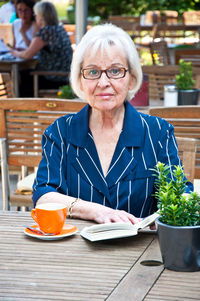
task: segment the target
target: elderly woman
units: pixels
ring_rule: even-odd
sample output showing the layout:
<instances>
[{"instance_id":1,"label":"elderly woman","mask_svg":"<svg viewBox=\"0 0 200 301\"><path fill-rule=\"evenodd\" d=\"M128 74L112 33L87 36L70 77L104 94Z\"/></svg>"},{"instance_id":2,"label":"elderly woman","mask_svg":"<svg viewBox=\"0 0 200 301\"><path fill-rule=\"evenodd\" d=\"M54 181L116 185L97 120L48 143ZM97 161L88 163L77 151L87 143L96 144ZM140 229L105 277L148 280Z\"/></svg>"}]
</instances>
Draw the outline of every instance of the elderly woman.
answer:
<instances>
[{"instance_id":1,"label":"elderly woman","mask_svg":"<svg viewBox=\"0 0 200 301\"><path fill-rule=\"evenodd\" d=\"M154 191L154 178L151 170L158 161L175 165L180 164L173 126L161 119L137 112L128 102L139 89L142 79L142 73L138 55L133 42L127 33L112 24L98 25L87 32L76 49L73 58L71 70L71 81L74 91L79 97L88 101L88 105L75 115L71 114L58 119L44 132L43 141L43 155L34 185L33 201L34 205L49 202L58 202L67 204L70 217L92 220L101 223L122 221L136 223L139 217L144 217L156 210L156 202L153 195ZM188 189L192 189L192 185L188 182Z\"/></svg>"},{"instance_id":2,"label":"elderly woman","mask_svg":"<svg viewBox=\"0 0 200 301\"><path fill-rule=\"evenodd\" d=\"M38 63L36 69L46 71L62 71L66 72L70 71L70 67L72 58L72 50L71 43L69 37L67 33L61 24L59 24L58 17L55 7L52 3L44 1L38 2L34 5L34 11L37 25L39 29L36 35L33 39L30 45L26 50L22 51L18 51L11 49L11 53L16 57L19 57L27 59L33 58L36 54L38 59ZM61 77L51 76L43 77L39 76L39 88L47 88L54 89L58 88L63 85L65 85L68 81L65 77ZM30 84L34 83L32 78L29 79L29 86L27 82L27 78L24 78L24 82L22 79L22 91L27 88L26 83L31 90ZM25 96L31 96L29 95L22 95Z\"/></svg>"}]
</instances>

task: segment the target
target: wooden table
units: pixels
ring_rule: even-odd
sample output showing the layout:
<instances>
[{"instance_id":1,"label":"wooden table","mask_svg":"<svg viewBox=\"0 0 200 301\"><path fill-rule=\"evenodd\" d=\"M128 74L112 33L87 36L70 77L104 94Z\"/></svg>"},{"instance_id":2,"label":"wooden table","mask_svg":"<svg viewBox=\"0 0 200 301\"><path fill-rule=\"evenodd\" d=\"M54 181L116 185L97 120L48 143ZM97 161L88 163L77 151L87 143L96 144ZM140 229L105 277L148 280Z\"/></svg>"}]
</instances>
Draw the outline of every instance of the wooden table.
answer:
<instances>
[{"instance_id":1,"label":"wooden table","mask_svg":"<svg viewBox=\"0 0 200 301\"><path fill-rule=\"evenodd\" d=\"M78 233L70 237L57 241L45 241L39 240L25 236L23 232L24 224L29 225L33 223L29 212L0 211L0 300L12 301L21 300L19 301L27 300L36 301L40 300L87 301L96 301L105 300L112 301L131 300L135 301L144 300L148 301L153 300L180 300L189 301L200 300L200 289L199 285L200 277L200 272L190 273L182 273L165 270L162 265L156 266L145 266L140 263L145 260L161 260L159 248L156 235L141 233L135 237L92 243L82 238ZM68 223L77 225L80 230L84 227L93 223L79 220L70 220Z\"/></svg>"},{"instance_id":2,"label":"wooden table","mask_svg":"<svg viewBox=\"0 0 200 301\"><path fill-rule=\"evenodd\" d=\"M27 60L19 58L15 58L17 59L1 60L0 61L0 72L7 72L11 73L11 78L13 93L13 97L19 97L19 71L21 70L30 69L34 69L36 65L37 61L36 59L29 59Z\"/></svg>"}]
</instances>

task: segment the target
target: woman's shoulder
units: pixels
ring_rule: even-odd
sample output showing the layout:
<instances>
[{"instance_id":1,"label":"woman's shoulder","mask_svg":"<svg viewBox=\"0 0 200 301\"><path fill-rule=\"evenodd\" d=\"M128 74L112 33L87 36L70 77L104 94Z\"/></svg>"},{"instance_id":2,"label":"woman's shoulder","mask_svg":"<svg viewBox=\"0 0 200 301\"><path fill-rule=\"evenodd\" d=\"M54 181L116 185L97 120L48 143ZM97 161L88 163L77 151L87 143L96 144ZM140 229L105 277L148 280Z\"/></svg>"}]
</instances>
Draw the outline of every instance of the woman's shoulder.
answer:
<instances>
[{"instance_id":1,"label":"woman's shoulder","mask_svg":"<svg viewBox=\"0 0 200 301\"><path fill-rule=\"evenodd\" d=\"M61 30L60 26L56 25L47 25L43 27L38 30L37 36L42 37L45 39L52 38L52 37L56 37L60 34L59 33Z\"/></svg>"},{"instance_id":2,"label":"woman's shoulder","mask_svg":"<svg viewBox=\"0 0 200 301\"><path fill-rule=\"evenodd\" d=\"M22 22L23 21L19 18L15 19L13 23L12 22L13 27L16 27L21 26Z\"/></svg>"},{"instance_id":3,"label":"woman's shoulder","mask_svg":"<svg viewBox=\"0 0 200 301\"><path fill-rule=\"evenodd\" d=\"M67 127L70 127L73 116L74 118L75 113L71 113L64 115L58 118L48 127L46 128L49 129L54 130L54 129L59 127L60 130L63 131L61 130L66 130Z\"/></svg>"},{"instance_id":4,"label":"woman's shoulder","mask_svg":"<svg viewBox=\"0 0 200 301\"><path fill-rule=\"evenodd\" d=\"M151 115L140 112L139 113L140 115L142 120L148 124L148 126L153 127L156 125L157 125L161 128L166 127L166 128L173 127L169 122L164 119L163 118Z\"/></svg>"}]
</instances>

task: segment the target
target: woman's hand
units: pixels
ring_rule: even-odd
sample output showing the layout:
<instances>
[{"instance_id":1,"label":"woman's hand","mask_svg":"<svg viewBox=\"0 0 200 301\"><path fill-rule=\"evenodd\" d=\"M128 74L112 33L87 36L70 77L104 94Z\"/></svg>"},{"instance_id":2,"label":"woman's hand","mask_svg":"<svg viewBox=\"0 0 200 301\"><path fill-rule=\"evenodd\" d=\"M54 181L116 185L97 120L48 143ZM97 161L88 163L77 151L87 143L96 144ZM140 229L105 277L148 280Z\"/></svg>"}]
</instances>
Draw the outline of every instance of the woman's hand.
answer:
<instances>
[{"instance_id":1,"label":"woman's hand","mask_svg":"<svg viewBox=\"0 0 200 301\"><path fill-rule=\"evenodd\" d=\"M27 31L30 27L31 26L24 23L22 23L22 25L20 29L20 32L23 38L23 39L27 46L29 46L31 42L27 36L26 33Z\"/></svg>"},{"instance_id":2,"label":"woman's hand","mask_svg":"<svg viewBox=\"0 0 200 301\"><path fill-rule=\"evenodd\" d=\"M107 207L102 205L92 203L95 205L97 205L94 216L94 221L96 221L98 223L120 222L130 223L134 224L140 221L141 219L136 217L133 215L123 210L118 210ZM95 208L91 208L93 212L93 210Z\"/></svg>"},{"instance_id":3,"label":"woman's hand","mask_svg":"<svg viewBox=\"0 0 200 301\"><path fill-rule=\"evenodd\" d=\"M10 53L15 57L20 57L20 51L19 51L14 48L8 46Z\"/></svg>"}]
</instances>

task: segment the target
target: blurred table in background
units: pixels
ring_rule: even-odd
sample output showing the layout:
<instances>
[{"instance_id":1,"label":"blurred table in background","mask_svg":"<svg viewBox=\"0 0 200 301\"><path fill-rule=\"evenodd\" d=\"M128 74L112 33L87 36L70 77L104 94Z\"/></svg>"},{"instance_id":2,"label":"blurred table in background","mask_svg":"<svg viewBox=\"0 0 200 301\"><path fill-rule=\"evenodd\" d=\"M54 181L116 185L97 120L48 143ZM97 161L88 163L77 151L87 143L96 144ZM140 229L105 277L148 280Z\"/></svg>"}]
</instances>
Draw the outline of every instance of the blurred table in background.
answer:
<instances>
[{"instance_id":1,"label":"blurred table in background","mask_svg":"<svg viewBox=\"0 0 200 301\"><path fill-rule=\"evenodd\" d=\"M29 59L27 60L19 58L14 58L16 59L0 60L0 72L9 72L11 75L12 90L13 97L19 97L19 76L20 70L30 69L34 69L37 63L37 59Z\"/></svg>"}]
</instances>

